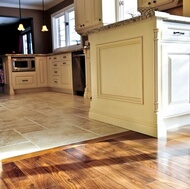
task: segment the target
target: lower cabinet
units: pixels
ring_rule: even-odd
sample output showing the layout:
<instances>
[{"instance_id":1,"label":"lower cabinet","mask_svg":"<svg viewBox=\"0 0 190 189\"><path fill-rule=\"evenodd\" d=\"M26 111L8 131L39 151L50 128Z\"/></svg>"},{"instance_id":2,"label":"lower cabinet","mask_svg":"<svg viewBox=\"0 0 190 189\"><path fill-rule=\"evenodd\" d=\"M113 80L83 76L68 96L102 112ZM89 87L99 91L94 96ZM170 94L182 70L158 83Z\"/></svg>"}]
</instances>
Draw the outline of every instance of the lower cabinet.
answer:
<instances>
[{"instance_id":1,"label":"lower cabinet","mask_svg":"<svg viewBox=\"0 0 190 189\"><path fill-rule=\"evenodd\" d=\"M47 87L48 85L47 67L47 61L45 56L41 57L36 57L35 59L36 63L36 67L37 83L37 87Z\"/></svg>"},{"instance_id":2,"label":"lower cabinet","mask_svg":"<svg viewBox=\"0 0 190 189\"><path fill-rule=\"evenodd\" d=\"M6 58L7 62L6 63L6 68L8 74L7 74L5 78L6 82L5 84L6 84L5 88L7 89L7 93L14 95L16 91L17 92L22 92L26 90L29 91L33 91L50 90L54 90L67 93L73 94L72 70L72 62L71 53L63 53L63 54L48 56L50 57L42 56L36 56L35 59L35 70L33 71L28 71L12 72L12 66L11 57Z\"/></svg>"},{"instance_id":3,"label":"lower cabinet","mask_svg":"<svg viewBox=\"0 0 190 189\"><path fill-rule=\"evenodd\" d=\"M72 65L70 60L65 61L61 62L60 67L60 74L61 78L60 83L60 87L67 89L72 89Z\"/></svg>"},{"instance_id":4,"label":"lower cabinet","mask_svg":"<svg viewBox=\"0 0 190 189\"><path fill-rule=\"evenodd\" d=\"M163 115L166 117L177 116L185 114L190 112L190 104L189 100L190 96L190 77L189 79L190 73L190 44L180 43L175 43L175 45L172 43L163 43L162 46L162 79L163 77L162 84L162 105Z\"/></svg>"},{"instance_id":5,"label":"lower cabinet","mask_svg":"<svg viewBox=\"0 0 190 189\"><path fill-rule=\"evenodd\" d=\"M72 76L72 64L71 53L63 53L65 54L61 54L47 57L48 67L48 84L52 89L53 90L58 90L69 93L73 93Z\"/></svg>"},{"instance_id":6,"label":"lower cabinet","mask_svg":"<svg viewBox=\"0 0 190 189\"><path fill-rule=\"evenodd\" d=\"M35 88L37 87L37 81L36 72L13 72L12 75L12 80L13 88L16 89L20 89Z\"/></svg>"}]
</instances>

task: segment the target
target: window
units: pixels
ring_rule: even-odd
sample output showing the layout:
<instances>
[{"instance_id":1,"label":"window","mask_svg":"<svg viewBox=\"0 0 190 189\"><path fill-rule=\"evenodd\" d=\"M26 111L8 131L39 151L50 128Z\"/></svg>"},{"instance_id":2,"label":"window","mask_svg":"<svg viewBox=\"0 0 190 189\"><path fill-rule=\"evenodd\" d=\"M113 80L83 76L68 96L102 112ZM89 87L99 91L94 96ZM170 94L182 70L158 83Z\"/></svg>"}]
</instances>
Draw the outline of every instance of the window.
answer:
<instances>
[{"instance_id":1,"label":"window","mask_svg":"<svg viewBox=\"0 0 190 189\"><path fill-rule=\"evenodd\" d=\"M116 0L116 4L117 16L117 21L119 21L131 18L132 17L139 16L140 14L137 10L137 1L133 1L121 0Z\"/></svg>"},{"instance_id":2,"label":"window","mask_svg":"<svg viewBox=\"0 0 190 189\"><path fill-rule=\"evenodd\" d=\"M75 30L75 19L74 6L73 4L68 7L61 10L53 14L52 15L52 22L53 40L53 51L55 51L64 50L64 49L69 47L71 48L78 47L81 43L81 37Z\"/></svg>"},{"instance_id":3,"label":"window","mask_svg":"<svg viewBox=\"0 0 190 189\"><path fill-rule=\"evenodd\" d=\"M25 29L26 30L21 33L22 39L22 52L25 54L33 54L33 49L32 36L32 32L31 27L29 27Z\"/></svg>"}]
</instances>

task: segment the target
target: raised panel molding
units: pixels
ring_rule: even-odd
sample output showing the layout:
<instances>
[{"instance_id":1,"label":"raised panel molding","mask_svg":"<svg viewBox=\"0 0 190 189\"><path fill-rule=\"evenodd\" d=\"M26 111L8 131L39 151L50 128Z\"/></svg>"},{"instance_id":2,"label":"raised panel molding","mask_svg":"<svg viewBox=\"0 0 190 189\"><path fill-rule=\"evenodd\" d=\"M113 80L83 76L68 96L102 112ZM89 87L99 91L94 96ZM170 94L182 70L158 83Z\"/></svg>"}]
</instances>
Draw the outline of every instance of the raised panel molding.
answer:
<instances>
[{"instance_id":1,"label":"raised panel molding","mask_svg":"<svg viewBox=\"0 0 190 189\"><path fill-rule=\"evenodd\" d=\"M189 89L190 85L190 75L189 77L190 71L190 67L189 54L171 54L173 55L169 55L169 62L168 66L169 74L168 73L169 79L168 77L169 83L169 88L168 86L169 94L168 105L177 104L190 103L190 93ZM183 60L183 62L180 62L180 60Z\"/></svg>"},{"instance_id":2,"label":"raised panel molding","mask_svg":"<svg viewBox=\"0 0 190 189\"><path fill-rule=\"evenodd\" d=\"M98 97L101 98L111 99L115 100L124 101L131 103L144 104L144 93L143 82L144 78L143 67L143 37L138 37L136 38L130 39L98 45L97 46L97 58L98 90Z\"/></svg>"},{"instance_id":3,"label":"raised panel molding","mask_svg":"<svg viewBox=\"0 0 190 189\"><path fill-rule=\"evenodd\" d=\"M179 116L183 114L189 114L190 110L190 48L188 44L177 44L174 46L175 45L167 43L169 44L164 44L163 46L162 53L163 51L162 74L163 79L162 84L162 92L163 102L162 100L163 106L163 114L165 118L173 117L175 116Z\"/></svg>"}]
</instances>

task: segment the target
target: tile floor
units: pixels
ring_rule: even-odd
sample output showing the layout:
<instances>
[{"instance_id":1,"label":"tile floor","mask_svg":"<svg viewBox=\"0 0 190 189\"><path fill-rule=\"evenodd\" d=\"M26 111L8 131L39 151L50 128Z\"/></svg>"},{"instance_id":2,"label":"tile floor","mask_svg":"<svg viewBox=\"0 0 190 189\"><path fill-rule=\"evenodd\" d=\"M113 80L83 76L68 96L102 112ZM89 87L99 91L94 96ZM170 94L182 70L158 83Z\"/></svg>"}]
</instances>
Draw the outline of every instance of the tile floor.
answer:
<instances>
[{"instance_id":1,"label":"tile floor","mask_svg":"<svg viewBox=\"0 0 190 189\"><path fill-rule=\"evenodd\" d=\"M52 92L38 92L40 93L19 94L12 96L0 94L0 159L6 158L38 151L51 148L96 138L126 131L126 129L121 128L108 124L89 119L88 116L90 101L89 99L84 99L83 97L60 93Z\"/></svg>"}]
</instances>

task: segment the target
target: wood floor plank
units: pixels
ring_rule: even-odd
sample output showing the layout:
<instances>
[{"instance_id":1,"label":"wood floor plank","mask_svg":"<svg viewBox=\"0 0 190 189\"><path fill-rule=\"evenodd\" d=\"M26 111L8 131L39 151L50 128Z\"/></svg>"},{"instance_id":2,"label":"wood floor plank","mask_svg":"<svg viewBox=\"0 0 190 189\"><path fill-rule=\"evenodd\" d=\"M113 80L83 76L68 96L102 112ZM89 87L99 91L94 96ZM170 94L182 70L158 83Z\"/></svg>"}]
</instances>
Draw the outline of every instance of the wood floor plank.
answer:
<instances>
[{"instance_id":1,"label":"wood floor plank","mask_svg":"<svg viewBox=\"0 0 190 189\"><path fill-rule=\"evenodd\" d=\"M24 174L27 175L30 180L31 180L32 184L31 186L33 186L35 188L46 188L51 187L56 185L56 183L52 180L51 175L44 170L38 163L37 165L36 158L31 158L29 159L22 160L20 161L16 161L15 163Z\"/></svg>"},{"instance_id":2,"label":"wood floor plank","mask_svg":"<svg viewBox=\"0 0 190 189\"><path fill-rule=\"evenodd\" d=\"M189 134L190 128L186 128L181 131L182 132L170 134L168 140L160 140L141 134L130 131L116 136L109 137L105 137L100 140L92 140L87 142L58 148L55 150L46 151L46 153L36 154L15 158L11 161L6 161L2 163L2 173L0 183L1 189L73 189L116 189L186 189L190 188L190 152L189 148L190 138Z\"/></svg>"}]
</instances>

